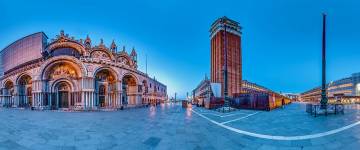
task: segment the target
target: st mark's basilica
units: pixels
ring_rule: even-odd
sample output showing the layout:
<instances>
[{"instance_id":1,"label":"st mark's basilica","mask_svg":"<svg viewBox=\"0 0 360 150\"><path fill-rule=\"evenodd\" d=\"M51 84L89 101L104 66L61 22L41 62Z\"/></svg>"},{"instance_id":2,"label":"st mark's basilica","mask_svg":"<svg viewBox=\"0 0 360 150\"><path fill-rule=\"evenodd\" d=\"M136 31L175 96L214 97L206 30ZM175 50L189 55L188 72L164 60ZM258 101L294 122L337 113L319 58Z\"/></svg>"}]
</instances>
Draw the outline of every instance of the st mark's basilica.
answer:
<instances>
[{"instance_id":1,"label":"st mark's basilica","mask_svg":"<svg viewBox=\"0 0 360 150\"><path fill-rule=\"evenodd\" d=\"M88 36L84 39L77 40L61 31L55 39L49 40L46 34L42 32L35 33L20 39L11 44L2 50L0 54L0 107L19 107L37 109L93 110L106 109L116 110L126 107L134 107L146 105L154 103L159 103L167 99L167 87L154 78L150 78L147 74L142 72L137 69L137 53L133 47L130 54L124 48L118 49L114 40L110 46L105 46L102 39L98 45L93 45L90 37Z\"/></svg>"}]
</instances>

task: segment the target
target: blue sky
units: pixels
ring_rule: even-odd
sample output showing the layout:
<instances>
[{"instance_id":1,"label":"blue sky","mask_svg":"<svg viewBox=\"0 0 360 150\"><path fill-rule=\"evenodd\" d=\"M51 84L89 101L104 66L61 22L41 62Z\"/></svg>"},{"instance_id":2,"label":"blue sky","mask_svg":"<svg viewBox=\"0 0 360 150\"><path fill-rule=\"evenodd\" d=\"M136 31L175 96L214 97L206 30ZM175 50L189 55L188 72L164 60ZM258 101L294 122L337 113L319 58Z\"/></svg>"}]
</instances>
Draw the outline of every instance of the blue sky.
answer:
<instances>
[{"instance_id":1,"label":"blue sky","mask_svg":"<svg viewBox=\"0 0 360 150\"><path fill-rule=\"evenodd\" d=\"M328 80L336 80L360 71L360 8L360 2L355 0L263 0L246 0L220 1L210 0L204 1L182 0L133 0L129 1L87 0L66 0L60 1L36 0L32 1L24 0L0 0L0 48L3 48L15 40L34 32L43 31L52 39L62 28L67 33L77 38L85 38L88 33L97 45L102 37L108 46L114 38L120 48L124 44L129 51L133 46L137 49L140 70L145 71L145 55L148 55L148 73L167 85L170 97L176 92L183 97L195 87L210 71L210 53L209 28L212 22L223 15L239 22L243 28L242 42L243 56L243 78L275 90L285 92L301 92L321 84L321 13L325 11L328 15L328 43L327 47L328 57L327 72Z\"/></svg>"}]
</instances>

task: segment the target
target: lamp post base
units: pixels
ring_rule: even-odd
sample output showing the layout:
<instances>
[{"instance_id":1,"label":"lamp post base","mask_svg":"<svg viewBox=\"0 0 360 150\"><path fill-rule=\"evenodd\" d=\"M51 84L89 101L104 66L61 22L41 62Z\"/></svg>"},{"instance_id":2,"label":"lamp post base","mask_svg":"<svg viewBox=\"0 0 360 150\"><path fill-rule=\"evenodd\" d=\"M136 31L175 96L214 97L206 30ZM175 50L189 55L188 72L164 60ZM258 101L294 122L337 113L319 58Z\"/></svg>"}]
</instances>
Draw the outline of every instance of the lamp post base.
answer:
<instances>
[{"instance_id":1,"label":"lamp post base","mask_svg":"<svg viewBox=\"0 0 360 150\"><path fill-rule=\"evenodd\" d=\"M326 96L322 96L320 103L321 105L320 104L320 109L327 109L327 107L328 103L327 105L328 100Z\"/></svg>"}]
</instances>

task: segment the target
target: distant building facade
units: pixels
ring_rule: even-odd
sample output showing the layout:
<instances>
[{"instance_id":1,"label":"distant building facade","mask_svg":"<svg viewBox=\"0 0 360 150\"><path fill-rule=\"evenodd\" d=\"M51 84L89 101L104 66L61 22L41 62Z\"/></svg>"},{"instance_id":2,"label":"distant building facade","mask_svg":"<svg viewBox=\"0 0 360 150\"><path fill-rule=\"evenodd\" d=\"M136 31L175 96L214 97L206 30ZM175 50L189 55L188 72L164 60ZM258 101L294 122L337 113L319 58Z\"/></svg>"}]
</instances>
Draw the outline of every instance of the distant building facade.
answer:
<instances>
[{"instance_id":1,"label":"distant building facade","mask_svg":"<svg viewBox=\"0 0 360 150\"><path fill-rule=\"evenodd\" d=\"M300 94L300 101L316 102L319 102L321 98L321 87L317 87L313 88Z\"/></svg>"},{"instance_id":2,"label":"distant building facade","mask_svg":"<svg viewBox=\"0 0 360 150\"><path fill-rule=\"evenodd\" d=\"M232 20L226 17L223 17L216 20L211 26L210 32L211 48L211 82L224 84L224 79L223 72L225 60L225 48L227 52L227 59L228 81L228 95L232 96L237 93L240 93L241 89L242 71L241 38L241 28L238 22ZM222 91L224 91L224 86L222 86Z\"/></svg>"},{"instance_id":3,"label":"distant building facade","mask_svg":"<svg viewBox=\"0 0 360 150\"><path fill-rule=\"evenodd\" d=\"M327 95L330 101L334 101L355 102L360 102L360 73L355 73L348 77L339 80L333 81L327 84L326 87L327 91ZM302 101L315 102L319 102L321 98L321 87L316 87L312 89L304 92L300 94L300 100Z\"/></svg>"},{"instance_id":4,"label":"distant building facade","mask_svg":"<svg viewBox=\"0 0 360 150\"><path fill-rule=\"evenodd\" d=\"M210 99L213 95L211 88L211 84L210 80L206 75L205 77L192 92L193 92L193 99L192 103L195 104L197 104L199 106L204 106L209 103Z\"/></svg>"},{"instance_id":5,"label":"distant building facade","mask_svg":"<svg viewBox=\"0 0 360 150\"><path fill-rule=\"evenodd\" d=\"M299 94L291 93L282 93L282 95L289 98L290 99L292 100L290 101L299 101Z\"/></svg>"},{"instance_id":6,"label":"distant building facade","mask_svg":"<svg viewBox=\"0 0 360 150\"><path fill-rule=\"evenodd\" d=\"M247 93L260 92L267 93L272 92L271 90L263 86L259 85L255 83L250 82L246 80L243 80L241 83L241 93Z\"/></svg>"},{"instance_id":7,"label":"distant building facade","mask_svg":"<svg viewBox=\"0 0 360 150\"><path fill-rule=\"evenodd\" d=\"M271 110L282 106L291 103L291 99L290 98L273 91L268 88L265 87L248 81L243 79L241 87L241 93L237 95L235 95L233 99L232 104L233 107L250 109Z\"/></svg>"},{"instance_id":8,"label":"distant building facade","mask_svg":"<svg viewBox=\"0 0 360 150\"><path fill-rule=\"evenodd\" d=\"M54 39L49 41L45 33L41 32L30 35L16 41L8 46L0 52L0 106L13 107L31 107L35 109L58 109L81 110L116 109L124 107L133 107L161 101L167 99L167 86L149 77L144 73L137 69L137 54L134 47L129 55L125 50L125 47L119 52L114 41L109 47L105 46L102 40L99 45L93 45L89 36L84 40L76 40L61 31L59 35Z\"/></svg>"}]
</instances>

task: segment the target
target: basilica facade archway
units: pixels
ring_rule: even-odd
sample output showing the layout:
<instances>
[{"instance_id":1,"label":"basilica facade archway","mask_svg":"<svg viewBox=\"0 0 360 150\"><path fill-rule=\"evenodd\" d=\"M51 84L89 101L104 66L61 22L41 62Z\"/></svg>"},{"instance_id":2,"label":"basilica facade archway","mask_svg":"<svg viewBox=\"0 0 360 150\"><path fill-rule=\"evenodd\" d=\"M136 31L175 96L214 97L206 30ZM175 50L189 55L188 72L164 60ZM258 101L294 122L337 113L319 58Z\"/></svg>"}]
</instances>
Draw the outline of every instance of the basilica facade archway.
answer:
<instances>
[{"instance_id":1,"label":"basilica facade archway","mask_svg":"<svg viewBox=\"0 0 360 150\"><path fill-rule=\"evenodd\" d=\"M122 102L127 105L136 105L137 103L141 103L139 101L139 91L138 82L135 76L131 74L127 74L123 76L122 81Z\"/></svg>"},{"instance_id":2,"label":"basilica facade archway","mask_svg":"<svg viewBox=\"0 0 360 150\"><path fill-rule=\"evenodd\" d=\"M137 54L133 48L129 54L124 47L118 51L115 41L108 48L101 39L99 45L93 45L89 36L84 40L75 40L62 32L54 39L48 42L47 37L44 33L40 32L26 37L17 41L29 44L29 49L19 49L10 46L2 51L1 55L13 55L14 59L6 59L6 61L13 61L13 63L5 62L0 63L5 65L2 76L0 76L0 106L19 107L38 109L86 110L118 109L126 107L135 107L148 104L149 95L157 95L156 99L161 99L165 100L167 97L165 85L137 69ZM151 86L161 87L162 91L157 90ZM25 58L20 59L15 58L19 55ZM28 55L21 55L27 53Z\"/></svg>"},{"instance_id":3,"label":"basilica facade archway","mask_svg":"<svg viewBox=\"0 0 360 150\"><path fill-rule=\"evenodd\" d=\"M120 105L119 101L119 97L118 88L119 86L117 74L114 70L108 67L100 67L95 73L94 78L95 98L95 105L101 108L115 108Z\"/></svg>"},{"instance_id":4,"label":"basilica facade archway","mask_svg":"<svg viewBox=\"0 0 360 150\"><path fill-rule=\"evenodd\" d=\"M69 108L74 106L75 104L75 102L73 98L72 97L72 89L69 83L70 82L64 81L59 81L54 87L54 92L53 90L54 97L50 103L50 106L57 108Z\"/></svg>"}]
</instances>

